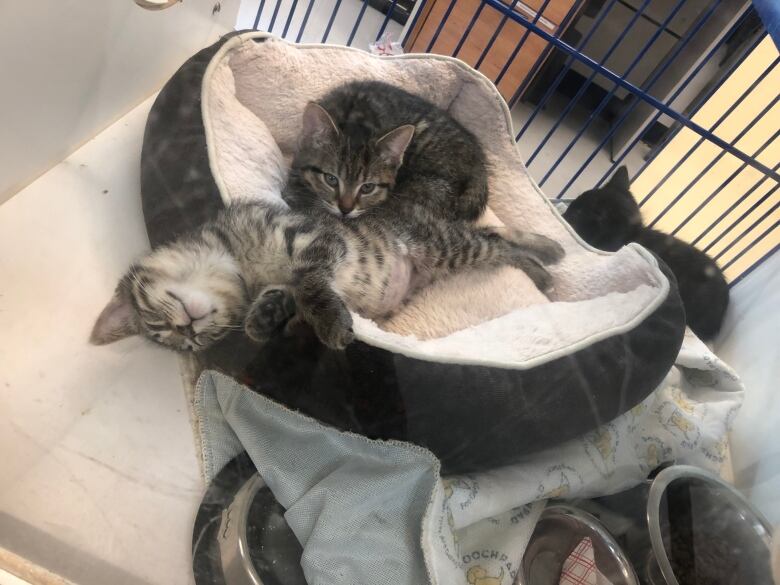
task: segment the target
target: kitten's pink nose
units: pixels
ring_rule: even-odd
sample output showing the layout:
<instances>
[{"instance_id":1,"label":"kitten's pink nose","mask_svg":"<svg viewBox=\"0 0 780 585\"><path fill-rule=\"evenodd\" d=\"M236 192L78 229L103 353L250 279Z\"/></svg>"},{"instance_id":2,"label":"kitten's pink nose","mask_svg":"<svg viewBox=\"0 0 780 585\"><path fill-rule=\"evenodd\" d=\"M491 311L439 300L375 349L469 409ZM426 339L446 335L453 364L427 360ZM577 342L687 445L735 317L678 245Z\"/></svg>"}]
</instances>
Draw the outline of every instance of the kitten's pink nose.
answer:
<instances>
[{"instance_id":1,"label":"kitten's pink nose","mask_svg":"<svg viewBox=\"0 0 780 585\"><path fill-rule=\"evenodd\" d=\"M350 197L343 197L338 199L338 207L343 215L347 215L354 210L355 206L355 199Z\"/></svg>"},{"instance_id":2,"label":"kitten's pink nose","mask_svg":"<svg viewBox=\"0 0 780 585\"><path fill-rule=\"evenodd\" d=\"M202 293L195 291L175 291L177 292L167 291L169 295L178 301L190 321L193 322L203 318L213 312L214 308L208 296Z\"/></svg>"},{"instance_id":3,"label":"kitten's pink nose","mask_svg":"<svg viewBox=\"0 0 780 585\"><path fill-rule=\"evenodd\" d=\"M188 299L183 302L183 308L192 321L196 321L205 317L212 311L210 306L197 299Z\"/></svg>"}]
</instances>

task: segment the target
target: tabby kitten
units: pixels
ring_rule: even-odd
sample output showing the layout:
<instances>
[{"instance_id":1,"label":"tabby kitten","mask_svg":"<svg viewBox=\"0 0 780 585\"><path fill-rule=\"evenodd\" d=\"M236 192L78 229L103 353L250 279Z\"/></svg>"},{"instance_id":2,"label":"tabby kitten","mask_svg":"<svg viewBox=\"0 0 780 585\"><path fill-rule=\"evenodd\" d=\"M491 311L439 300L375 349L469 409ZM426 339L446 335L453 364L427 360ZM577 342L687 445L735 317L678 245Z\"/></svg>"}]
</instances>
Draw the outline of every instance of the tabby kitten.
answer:
<instances>
[{"instance_id":1,"label":"tabby kitten","mask_svg":"<svg viewBox=\"0 0 780 585\"><path fill-rule=\"evenodd\" d=\"M729 289L723 273L711 258L691 245L674 237L644 226L639 207L630 191L627 167L622 166L604 187L587 191L573 201L563 216L586 242L597 248L608 251L616 251L628 242L636 242L656 254L670 269L677 279L679 292L686 312L687 324L697 336L704 340L712 339L719 333L729 301Z\"/></svg>"},{"instance_id":2,"label":"tabby kitten","mask_svg":"<svg viewBox=\"0 0 780 585\"><path fill-rule=\"evenodd\" d=\"M232 330L243 328L249 337L262 342L293 308L284 301L289 290L300 317L311 325L322 342L332 348L341 349L353 340L349 308L370 319L391 315L416 289L458 270L509 265L523 269L542 289L549 287L549 275L542 264L557 262L564 253L558 244L542 236L515 234L512 242L485 228L478 228L468 223L443 221L422 208L396 220L366 218L359 223L346 222L323 212L297 212L260 202L232 205L194 233L158 248L130 268L96 322L91 337L92 344L106 344L136 333L177 350L199 351L213 344Z\"/></svg>"},{"instance_id":3,"label":"tabby kitten","mask_svg":"<svg viewBox=\"0 0 780 585\"><path fill-rule=\"evenodd\" d=\"M445 219L475 221L486 208L488 194L485 156L477 138L445 111L425 100L389 84L374 81L349 83L337 88L316 103L310 103L305 107L298 151L294 158L285 199L293 208L322 207L338 216L353 218L376 206L395 207L410 204L426 206Z\"/></svg>"}]
</instances>

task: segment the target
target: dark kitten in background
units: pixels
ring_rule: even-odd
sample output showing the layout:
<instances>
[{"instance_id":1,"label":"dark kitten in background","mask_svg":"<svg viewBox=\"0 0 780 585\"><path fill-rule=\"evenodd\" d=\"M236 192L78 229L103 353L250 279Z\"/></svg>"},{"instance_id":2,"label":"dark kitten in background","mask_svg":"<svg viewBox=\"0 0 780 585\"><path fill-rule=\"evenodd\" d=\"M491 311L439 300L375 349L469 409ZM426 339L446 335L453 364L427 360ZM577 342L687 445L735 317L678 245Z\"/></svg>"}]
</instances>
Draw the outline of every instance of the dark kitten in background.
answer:
<instances>
[{"instance_id":1,"label":"dark kitten in background","mask_svg":"<svg viewBox=\"0 0 780 585\"><path fill-rule=\"evenodd\" d=\"M729 292L727 283L721 270L711 258L691 245L672 236L644 226L639 207L630 191L628 171L625 166L619 168L610 180L604 187L587 191L574 200L565 212L564 217L584 240L594 247L608 251L615 251L630 242L636 242L654 253L667 264L677 279L679 291L686 313L687 324L697 336L704 340L712 339L718 334L729 302Z\"/></svg>"},{"instance_id":2,"label":"dark kitten in background","mask_svg":"<svg viewBox=\"0 0 780 585\"><path fill-rule=\"evenodd\" d=\"M315 103L309 103L304 112L299 148L293 161L287 188L283 196L292 208L322 207L337 215L352 218L380 205L391 208L396 205L413 204L433 210L443 219L475 221L486 208L488 195L485 157L477 138L442 109L423 99L383 82L352 82L339 87Z\"/></svg>"}]
</instances>

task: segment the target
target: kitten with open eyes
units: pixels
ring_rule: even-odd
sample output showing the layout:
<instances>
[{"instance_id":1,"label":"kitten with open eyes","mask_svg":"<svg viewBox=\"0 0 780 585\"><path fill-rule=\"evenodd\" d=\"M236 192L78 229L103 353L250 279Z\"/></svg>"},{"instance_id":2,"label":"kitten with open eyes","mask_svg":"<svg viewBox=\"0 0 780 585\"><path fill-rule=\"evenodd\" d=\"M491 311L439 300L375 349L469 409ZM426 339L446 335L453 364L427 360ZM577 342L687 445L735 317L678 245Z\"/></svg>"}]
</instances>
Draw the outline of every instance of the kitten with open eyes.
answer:
<instances>
[{"instance_id":1,"label":"kitten with open eyes","mask_svg":"<svg viewBox=\"0 0 780 585\"><path fill-rule=\"evenodd\" d=\"M283 198L294 210L323 209L344 220L355 221L368 211L377 212L391 221L423 207L448 221L476 221L486 208L488 196L487 173L484 153L477 138L445 111L426 100L387 83L371 81L345 83L315 102L310 102L304 109L301 130ZM295 306L289 296L279 295L276 300L279 306ZM284 315L287 311L275 310L276 314Z\"/></svg>"},{"instance_id":2,"label":"kitten with open eyes","mask_svg":"<svg viewBox=\"0 0 780 585\"><path fill-rule=\"evenodd\" d=\"M639 207L630 191L628 169L624 166L619 168L610 180L604 187L585 192L572 202L563 216L583 239L594 247L608 251L615 251L630 242L636 242L656 254L670 269L676 277L679 291L686 313L687 324L697 336L704 340L712 339L718 334L729 302L729 289L724 275L713 259L691 245L672 236L644 226Z\"/></svg>"},{"instance_id":3,"label":"kitten with open eyes","mask_svg":"<svg viewBox=\"0 0 780 585\"><path fill-rule=\"evenodd\" d=\"M444 221L422 207L392 219L364 218L360 223L345 222L330 214L315 211L299 212L261 202L233 204L192 234L158 248L130 268L96 322L90 341L95 344L106 344L137 333L172 349L196 351L206 348L236 329L243 329L249 337L262 342L293 309L293 303L284 303L289 291L299 316L311 325L322 342L332 348L341 349L353 340L350 309L368 318L380 318L395 312L414 291L434 280L461 270L511 265L524 270L543 291L551 284L544 264L555 263L564 255L560 245L540 235L517 233L509 240L486 228L478 228L469 223Z\"/></svg>"},{"instance_id":4,"label":"kitten with open eyes","mask_svg":"<svg viewBox=\"0 0 780 585\"><path fill-rule=\"evenodd\" d=\"M294 208L321 207L338 216L353 218L378 206L395 208L405 205L425 206L446 219L475 221L486 208L488 194L485 156L477 138L444 110L421 98L389 84L373 81L341 85L316 103L309 103L305 108L298 150L294 158L284 199Z\"/></svg>"}]
</instances>

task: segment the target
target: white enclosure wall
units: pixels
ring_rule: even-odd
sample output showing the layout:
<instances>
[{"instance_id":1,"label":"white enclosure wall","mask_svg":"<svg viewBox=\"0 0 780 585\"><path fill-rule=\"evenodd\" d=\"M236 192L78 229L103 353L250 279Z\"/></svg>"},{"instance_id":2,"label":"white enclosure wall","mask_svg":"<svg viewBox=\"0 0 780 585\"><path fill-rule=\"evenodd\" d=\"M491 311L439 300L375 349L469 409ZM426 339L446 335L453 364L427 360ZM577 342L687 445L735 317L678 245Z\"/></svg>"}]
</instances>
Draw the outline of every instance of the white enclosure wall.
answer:
<instances>
[{"instance_id":1,"label":"white enclosure wall","mask_svg":"<svg viewBox=\"0 0 780 585\"><path fill-rule=\"evenodd\" d=\"M164 81L187 57L233 27L240 0L221 0L220 11L212 15L216 0L189 0L162 11L154 12L143 9L130 0L38 0L26 2L0 2L0 70L3 79L0 95L0 204L159 88Z\"/></svg>"},{"instance_id":2,"label":"white enclosure wall","mask_svg":"<svg viewBox=\"0 0 780 585\"><path fill-rule=\"evenodd\" d=\"M719 356L738 372L746 387L746 399L736 420L732 438L732 456L736 482L774 525L780 524L780 424L780 310L780 254L775 254L732 289L730 309L716 350Z\"/></svg>"},{"instance_id":3,"label":"white enclosure wall","mask_svg":"<svg viewBox=\"0 0 780 585\"><path fill-rule=\"evenodd\" d=\"M0 567L22 575L40 567L82 585L190 584L192 580L190 548L193 515L203 491L176 356L140 345L115 352L96 352L86 343L91 322L129 262L148 248L140 201L140 154L144 124L154 93L189 56L232 28L239 0L221 0L221 11L212 15L214 0L188 0L162 12L148 12L129 0L0 0L0 263L0 490ZM46 328L36 333L34 321ZM8 579L0 572L0 585Z\"/></svg>"}]
</instances>

